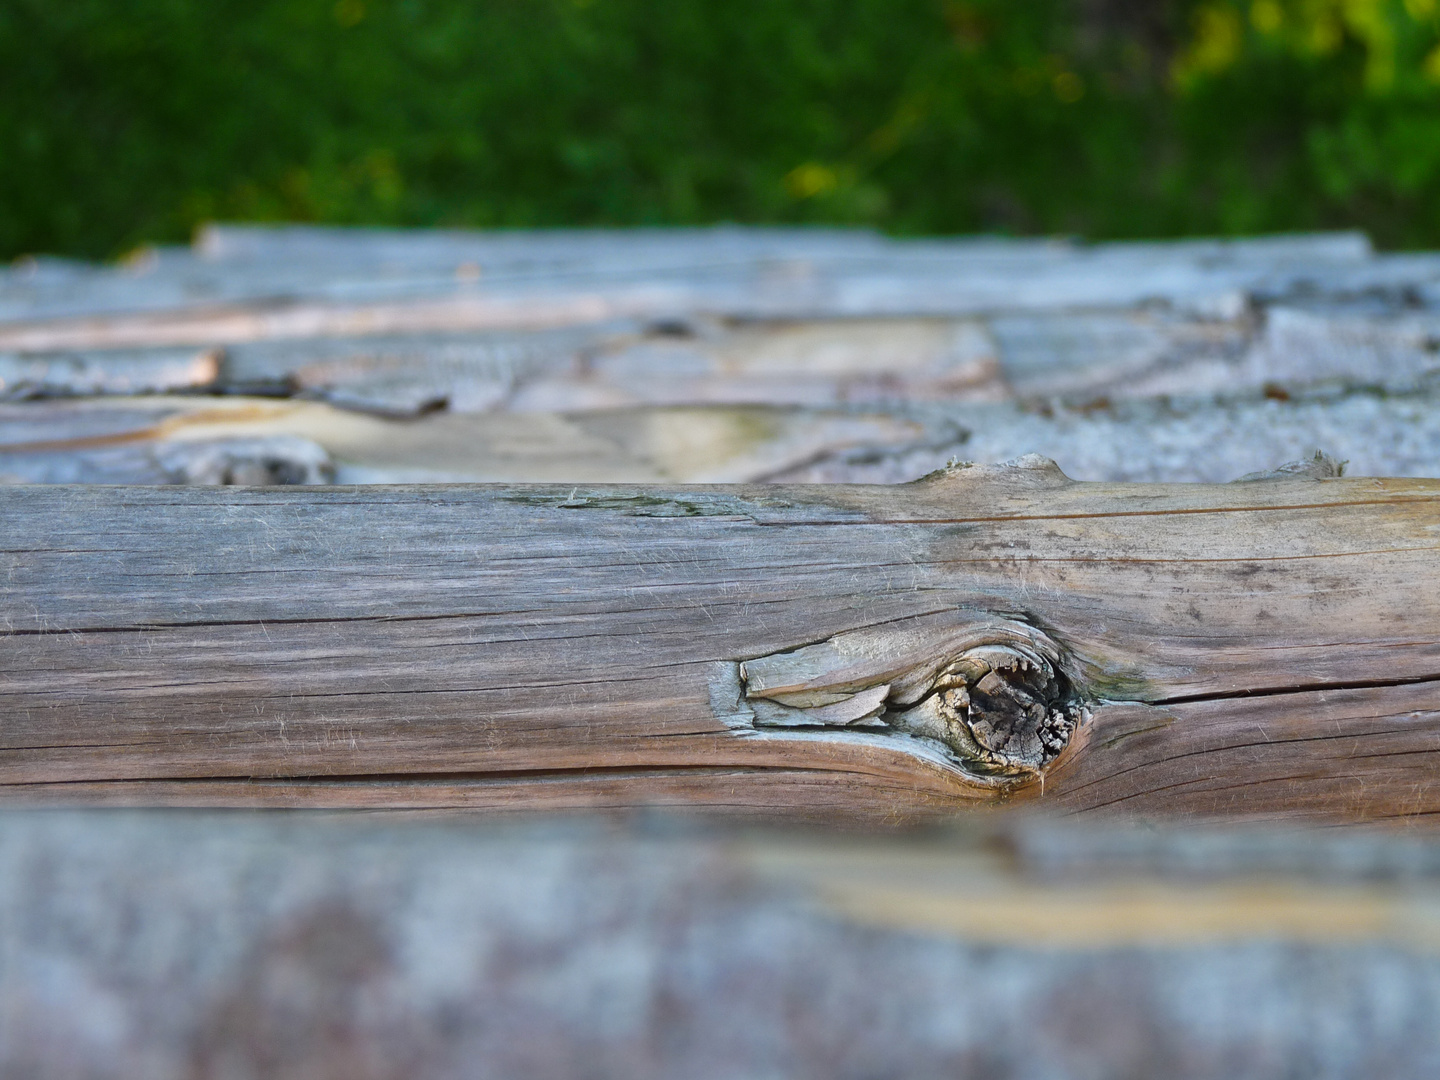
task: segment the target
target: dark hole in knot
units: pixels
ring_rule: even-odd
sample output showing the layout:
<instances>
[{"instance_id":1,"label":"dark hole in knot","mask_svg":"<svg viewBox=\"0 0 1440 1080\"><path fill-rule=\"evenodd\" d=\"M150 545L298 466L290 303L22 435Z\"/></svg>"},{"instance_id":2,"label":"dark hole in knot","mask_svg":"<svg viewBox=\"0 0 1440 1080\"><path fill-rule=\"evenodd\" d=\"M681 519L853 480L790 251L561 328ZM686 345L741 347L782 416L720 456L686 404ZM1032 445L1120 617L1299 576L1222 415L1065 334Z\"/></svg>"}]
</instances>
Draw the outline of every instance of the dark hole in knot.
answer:
<instances>
[{"instance_id":1,"label":"dark hole in knot","mask_svg":"<svg viewBox=\"0 0 1440 1080\"><path fill-rule=\"evenodd\" d=\"M885 716L890 725L910 733L940 740L957 753L974 772L994 776L1036 774L1063 750L1084 712L1067 678L1051 661L1018 646L992 646L972 650L939 672L928 695L906 711Z\"/></svg>"}]
</instances>

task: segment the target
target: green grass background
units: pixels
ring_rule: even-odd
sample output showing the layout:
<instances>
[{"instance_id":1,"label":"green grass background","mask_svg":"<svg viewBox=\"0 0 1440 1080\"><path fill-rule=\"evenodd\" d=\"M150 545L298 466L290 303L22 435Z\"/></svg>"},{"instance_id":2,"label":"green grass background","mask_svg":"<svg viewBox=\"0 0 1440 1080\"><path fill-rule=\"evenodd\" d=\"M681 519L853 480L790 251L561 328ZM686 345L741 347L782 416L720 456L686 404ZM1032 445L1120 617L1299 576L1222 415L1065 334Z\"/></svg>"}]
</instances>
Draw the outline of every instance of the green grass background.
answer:
<instances>
[{"instance_id":1,"label":"green grass background","mask_svg":"<svg viewBox=\"0 0 1440 1080\"><path fill-rule=\"evenodd\" d=\"M1440 7L1432 0L360 0L0 0L0 258L41 251L110 258L146 242L185 240L199 222L215 219L458 226L623 225L728 221L866 223L897 233L1061 233L1093 238L1243 233L1356 226L1389 247L1440 246Z\"/></svg>"}]
</instances>

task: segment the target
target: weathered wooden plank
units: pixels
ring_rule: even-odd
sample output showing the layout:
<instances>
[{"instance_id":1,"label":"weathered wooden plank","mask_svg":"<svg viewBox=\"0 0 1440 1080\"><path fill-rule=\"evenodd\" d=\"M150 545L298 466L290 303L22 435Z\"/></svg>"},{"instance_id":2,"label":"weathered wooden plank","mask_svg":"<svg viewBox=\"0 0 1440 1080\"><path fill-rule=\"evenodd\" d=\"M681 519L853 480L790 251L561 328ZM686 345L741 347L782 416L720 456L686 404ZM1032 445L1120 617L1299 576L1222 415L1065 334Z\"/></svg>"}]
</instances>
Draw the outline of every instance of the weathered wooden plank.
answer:
<instances>
[{"instance_id":1,"label":"weathered wooden plank","mask_svg":"<svg viewBox=\"0 0 1440 1080\"><path fill-rule=\"evenodd\" d=\"M204 233L193 250L159 249L109 269L34 260L0 273L0 337L15 330L34 351L0 355L0 392L40 396L183 389L303 398L416 424L345 418L333 409L259 401L132 403L165 415L122 434L109 412L83 403L0 414L0 479L13 482L163 482L270 474L360 482L901 482L960 458L991 462L1042 451L1084 479L1221 481L1323 448L1370 475L1436 475L1440 465L1434 398L1437 266L1434 256L1379 256L1355 233L1218 242L1102 245L984 240L890 241L870 233L738 229L620 232L486 233L220 228ZM213 443L280 438L309 440L287 468L211 468ZM31 339L38 318L62 336L119 319L137 347L64 351L60 338ZM194 330L196 347L175 349L141 332L152 323ZM535 312L580 303L556 328ZM485 311L521 328L496 331Z\"/></svg>"},{"instance_id":2,"label":"weathered wooden plank","mask_svg":"<svg viewBox=\"0 0 1440 1080\"><path fill-rule=\"evenodd\" d=\"M848 452L876 454L954 445L965 433L942 414L864 407L801 409L759 406L616 409L574 414L462 414L442 412L409 419L354 412L323 402L232 397L156 397L104 400L56 400L0 405L0 478L15 483L214 483L223 480L204 462L248 448L242 457L291 463L272 469L278 482L402 483L407 482L756 482Z\"/></svg>"},{"instance_id":3,"label":"weathered wooden plank","mask_svg":"<svg viewBox=\"0 0 1440 1080\"><path fill-rule=\"evenodd\" d=\"M111 350L95 353L0 354L0 400L20 400L31 397L109 394L142 394L203 388L213 384L219 375L219 351L174 350L141 350L134 352Z\"/></svg>"},{"instance_id":4,"label":"weathered wooden plank","mask_svg":"<svg viewBox=\"0 0 1440 1080\"><path fill-rule=\"evenodd\" d=\"M1034 451L1053 458L1080 480L1139 482L1223 482L1325 449L1359 475L1440 476L1440 394L1432 389L1402 394L1364 390L1253 394L1206 400L1037 405L1008 402L942 404L898 402L811 408L770 406L648 406L561 413L433 413L410 419L361 413L326 402L207 396L51 400L0 405L0 476L12 482L161 483L174 480L213 482L213 472L191 467L218 444L296 448L279 456L296 464L282 475L319 480L328 474L344 483L482 482L659 483L893 483L910 481L960 459L998 463Z\"/></svg>"},{"instance_id":5,"label":"weathered wooden plank","mask_svg":"<svg viewBox=\"0 0 1440 1080\"><path fill-rule=\"evenodd\" d=\"M1126 486L1076 483L1037 458L1006 469L963 468L909 487L246 489L0 489L6 533L0 582L1 789L7 799L74 797L236 804L537 806L681 801L785 814L821 805L852 820L900 820L998 800L1039 800L1071 809L1358 820L1429 815L1439 809L1440 595L1425 585L1440 575L1440 481L1281 479L1233 485Z\"/></svg>"},{"instance_id":6,"label":"weathered wooden plank","mask_svg":"<svg viewBox=\"0 0 1440 1080\"><path fill-rule=\"evenodd\" d=\"M1352 234L1153 244L1079 245L1031 241L961 240L885 241L870 234L808 237L803 231L680 231L673 233L433 236L393 234L374 245L363 235L333 234L306 258L307 243L277 245L300 256L208 261L180 251L160 251L116 271L54 275L29 281L20 270L0 282L0 349L31 351L89 348L227 344L280 338L498 330L582 325L617 318L664 319L691 314L758 319L969 316L992 312L1134 307L1159 303L1202 314L1229 311L1247 298L1407 289L1416 296L1433 289L1440 265L1428 256L1374 256L1363 236Z\"/></svg>"},{"instance_id":7,"label":"weathered wooden plank","mask_svg":"<svg viewBox=\"0 0 1440 1080\"><path fill-rule=\"evenodd\" d=\"M1141 401L1097 400L1075 404L998 402L983 406L956 404L943 413L962 432L951 442L850 451L841 449L794 469L772 474L772 480L790 483L894 483L911 481L958 459L994 463L1032 452L1055 459L1074 477L1091 481L1220 483L1311 455L1321 447L1358 475L1440 477L1440 395L1433 389L1395 394L1375 389L1289 391L1273 386L1265 393Z\"/></svg>"},{"instance_id":8,"label":"weathered wooden plank","mask_svg":"<svg viewBox=\"0 0 1440 1080\"><path fill-rule=\"evenodd\" d=\"M18 1076L106 1076L129 1080L269 1076L411 1078L570 1076L720 1080L756 1076L865 1080L878 1075L1019 1077L1066 1080L1090 1076L1257 1080L1294 1074L1337 1080L1428 1080L1440 1066L1440 917L1436 843L1413 836L1059 828L1047 823L920 836L847 837L565 823L494 828L356 817L5 812L0 828L0 1073Z\"/></svg>"}]
</instances>

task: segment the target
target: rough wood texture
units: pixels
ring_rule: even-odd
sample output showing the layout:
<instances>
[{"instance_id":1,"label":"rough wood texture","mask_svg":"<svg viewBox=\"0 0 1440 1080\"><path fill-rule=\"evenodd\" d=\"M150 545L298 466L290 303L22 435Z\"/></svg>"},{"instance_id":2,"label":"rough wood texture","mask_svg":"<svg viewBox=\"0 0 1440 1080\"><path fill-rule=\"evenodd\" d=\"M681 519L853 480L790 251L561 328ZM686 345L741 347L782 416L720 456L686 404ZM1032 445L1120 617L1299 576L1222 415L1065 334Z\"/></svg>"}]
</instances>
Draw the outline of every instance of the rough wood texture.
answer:
<instances>
[{"instance_id":1,"label":"rough wood texture","mask_svg":"<svg viewBox=\"0 0 1440 1080\"><path fill-rule=\"evenodd\" d=\"M1061 241L977 239L892 240L867 231L747 228L464 232L222 227L200 237L194 250L158 249L113 272L52 262L29 264L0 277L0 351L236 343L284 338L573 326L616 318L665 319L694 312L751 319L840 318L974 314L994 311L1131 307L1158 300L1194 309L1226 308L1248 292L1271 297L1315 290L1375 293L1392 286L1433 287L1440 265L1429 255L1376 257L1365 237L1355 233L1234 240L1082 245Z\"/></svg>"},{"instance_id":2,"label":"rough wood texture","mask_svg":"<svg viewBox=\"0 0 1440 1080\"><path fill-rule=\"evenodd\" d=\"M521 232L456 232L216 226L191 248L161 248L111 268L35 259L0 271L0 399L0 480L11 482L208 482L241 476L365 483L532 482L602 483L905 482L957 459L995 462L1038 451L1083 480L1221 482L1324 448L1365 475L1440 476L1440 257L1375 253L1360 234L1084 246L1068 242L984 239L891 240L862 230L741 229Z\"/></svg>"},{"instance_id":3,"label":"rough wood texture","mask_svg":"<svg viewBox=\"0 0 1440 1080\"><path fill-rule=\"evenodd\" d=\"M224 489L14 488L0 491L6 539L0 558L0 775L5 799L183 804L541 808L674 803L736 812L897 823L1006 800L1070 811L1355 821L1424 818L1440 809L1440 594L1440 481L1286 478L1225 485L1133 486L1074 483L1040 458L1009 468L962 468L909 487Z\"/></svg>"},{"instance_id":4,"label":"rough wood texture","mask_svg":"<svg viewBox=\"0 0 1440 1080\"><path fill-rule=\"evenodd\" d=\"M1440 855L1434 843L1389 834L1268 835L1034 827L993 834L870 839L564 825L502 829L351 818L6 812L0 827L0 1076L137 1080L443 1080L507 1078L872 1080L878 1076L1060 1080L1163 1077L1169 1080L1429 1080L1440 1071Z\"/></svg>"},{"instance_id":5,"label":"rough wood texture","mask_svg":"<svg viewBox=\"0 0 1440 1080\"><path fill-rule=\"evenodd\" d=\"M717 483L763 481L777 474L814 467L844 453L873 453L882 468L888 461L880 452L933 454L963 439L964 431L942 414L910 415L907 410L791 409L767 407L618 409L567 414L431 414L420 420L397 419L342 409L329 402L273 399L159 396L155 397L36 401L0 406L0 481L39 483L134 483L194 482L195 470L172 467L220 445L269 443L291 462L292 481L349 483L538 482Z\"/></svg>"}]
</instances>

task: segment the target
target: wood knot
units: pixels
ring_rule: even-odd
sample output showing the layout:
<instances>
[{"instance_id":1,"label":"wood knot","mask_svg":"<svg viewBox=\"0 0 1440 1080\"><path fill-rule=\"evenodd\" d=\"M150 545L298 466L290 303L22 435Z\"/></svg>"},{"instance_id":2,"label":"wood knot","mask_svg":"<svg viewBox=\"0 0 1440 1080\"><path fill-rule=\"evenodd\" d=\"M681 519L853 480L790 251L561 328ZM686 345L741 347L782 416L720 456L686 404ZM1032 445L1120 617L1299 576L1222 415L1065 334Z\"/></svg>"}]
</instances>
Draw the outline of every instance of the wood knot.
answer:
<instances>
[{"instance_id":1,"label":"wood knot","mask_svg":"<svg viewBox=\"0 0 1440 1080\"><path fill-rule=\"evenodd\" d=\"M963 760L968 770L991 777L1037 776L1062 751L1085 714L1085 708L1071 692L1068 679L1046 658L1016 645L996 645L971 649L939 674L929 694L911 708L889 714L886 721L893 729L942 742Z\"/></svg>"},{"instance_id":2,"label":"wood knot","mask_svg":"<svg viewBox=\"0 0 1440 1080\"><path fill-rule=\"evenodd\" d=\"M716 712L733 725L755 730L786 729L789 737L846 729L870 738L887 737L904 746L937 752L968 779L994 787L1037 777L1065 748L1076 728L1089 718L1088 706L1067 669L1067 659L1060 647L1041 630L1020 619L960 609L845 632L824 641L740 663L735 667L734 706L722 709L716 696Z\"/></svg>"}]
</instances>

